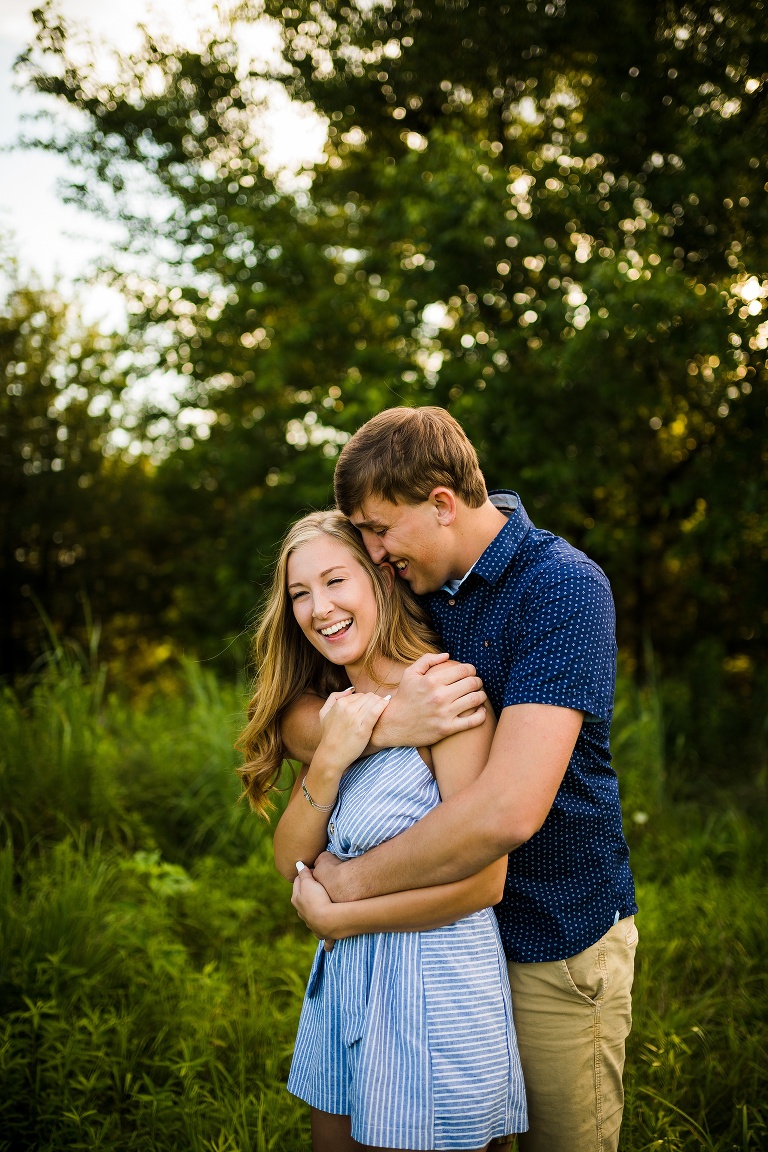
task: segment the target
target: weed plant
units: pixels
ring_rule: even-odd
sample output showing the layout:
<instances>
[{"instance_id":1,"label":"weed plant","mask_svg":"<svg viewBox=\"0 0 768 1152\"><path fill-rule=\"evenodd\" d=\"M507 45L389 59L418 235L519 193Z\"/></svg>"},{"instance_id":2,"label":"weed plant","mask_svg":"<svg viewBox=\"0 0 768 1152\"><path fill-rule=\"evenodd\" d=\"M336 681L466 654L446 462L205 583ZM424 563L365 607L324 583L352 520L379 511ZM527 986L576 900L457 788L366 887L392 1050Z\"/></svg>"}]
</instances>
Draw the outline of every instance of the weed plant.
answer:
<instances>
[{"instance_id":1,"label":"weed plant","mask_svg":"<svg viewBox=\"0 0 768 1152\"><path fill-rule=\"evenodd\" d=\"M209 1152L301 1152L309 1148L308 1113L284 1088L303 990L315 944L291 911L288 887L272 867L270 829L239 803L232 743L242 715L243 693L188 664L180 673L178 690L138 707L122 695L106 692L102 676L75 653L59 648L46 669L18 694L6 689L0 701L0 790L3 820L0 850L0 1152L92 1149ZM757 791L749 815L714 795L685 806L668 802L658 700L622 684L617 707L615 745L641 906L634 1026L627 1059L624 1151L709 1149L745 1152L767 1149L768 941L765 914L767 857Z\"/></svg>"}]
</instances>

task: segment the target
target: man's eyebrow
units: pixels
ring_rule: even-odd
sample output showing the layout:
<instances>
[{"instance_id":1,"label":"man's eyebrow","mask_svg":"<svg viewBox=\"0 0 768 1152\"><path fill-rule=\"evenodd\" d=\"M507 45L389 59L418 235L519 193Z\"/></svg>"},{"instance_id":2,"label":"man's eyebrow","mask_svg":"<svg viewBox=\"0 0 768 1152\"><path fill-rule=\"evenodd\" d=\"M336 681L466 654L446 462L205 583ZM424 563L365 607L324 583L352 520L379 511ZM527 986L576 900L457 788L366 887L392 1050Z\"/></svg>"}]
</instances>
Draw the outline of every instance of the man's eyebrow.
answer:
<instances>
[{"instance_id":1,"label":"man's eyebrow","mask_svg":"<svg viewBox=\"0 0 768 1152\"><path fill-rule=\"evenodd\" d=\"M333 571L340 570L347 571L346 566L342 565L335 565L323 570L319 575L321 579ZM303 582L299 581L295 581L288 584L288 588L294 587L299 585L303 586Z\"/></svg>"}]
</instances>

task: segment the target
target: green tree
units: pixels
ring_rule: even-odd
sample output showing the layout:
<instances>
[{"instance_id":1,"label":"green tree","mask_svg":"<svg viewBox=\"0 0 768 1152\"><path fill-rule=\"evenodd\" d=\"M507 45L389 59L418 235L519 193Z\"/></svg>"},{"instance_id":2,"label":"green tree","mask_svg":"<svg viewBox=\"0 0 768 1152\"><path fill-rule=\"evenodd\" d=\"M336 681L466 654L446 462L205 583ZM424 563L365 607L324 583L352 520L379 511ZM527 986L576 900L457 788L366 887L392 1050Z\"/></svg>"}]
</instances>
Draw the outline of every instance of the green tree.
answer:
<instances>
[{"instance_id":1,"label":"green tree","mask_svg":"<svg viewBox=\"0 0 768 1152\"><path fill-rule=\"evenodd\" d=\"M236 34L215 36L201 53L183 53L150 39L111 85L72 58L65 27L48 13L39 14L38 46L23 64L32 83L85 113L87 128L52 140L85 170L74 196L93 205L98 187L130 224L129 251L145 251L149 235L167 256L150 275L118 277L132 297L136 329L157 342L159 363L187 377L187 401L212 413L211 437L161 467L158 481L185 491L206 533L205 558L178 540L189 561L184 593L206 581L214 555L221 616L241 619L277 529L292 510L326 501L333 455L344 435L379 408L396 403L441 403L454 410L476 442L491 483L518 486L536 518L582 545L606 567L617 593L622 644L640 671L649 648L698 704L699 745L714 750L722 702L756 691L767 637L759 574L767 554L765 476L766 120L767 37L762 4L505 4L473 6L446 0L421 8L405 0L370 6L303 0L290 7L268 0L264 9L282 28L285 63L273 75L295 99L311 102L328 121L327 161L288 192L264 171L255 123L260 79L239 61ZM161 221L135 218L135 174L150 178L170 206Z\"/></svg>"},{"instance_id":2,"label":"green tree","mask_svg":"<svg viewBox=\"0 0 768 1152\"><path fill-rule=\"evenodd\" d=\"M126 633L137 632L141 644L142 625L159 615L165 590L154 580L160 560L152 538L160 538L154 501L149 484L151 471L145 458L129 464L112 438L125 414L120 402L127 384L117 353L121 340L82 324L56 291L21 284L11 264L7 270L10 285L0 319L0 600L0 675L7 677L27 669L46 645L46 627L86 644L91 620L110 619L112 653L124 643Z\"/></svg>"}]
</instances>

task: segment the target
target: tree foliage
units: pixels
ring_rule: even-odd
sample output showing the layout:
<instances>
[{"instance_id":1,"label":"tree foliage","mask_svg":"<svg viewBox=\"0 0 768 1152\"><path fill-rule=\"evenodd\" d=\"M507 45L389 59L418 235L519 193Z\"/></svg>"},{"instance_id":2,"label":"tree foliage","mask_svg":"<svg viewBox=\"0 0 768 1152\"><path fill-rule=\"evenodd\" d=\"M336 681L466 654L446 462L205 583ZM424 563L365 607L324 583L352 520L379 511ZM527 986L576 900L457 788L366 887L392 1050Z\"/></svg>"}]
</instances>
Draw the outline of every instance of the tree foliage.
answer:
<instances>
[{"instance_id":1,"label":"tree foliage","mask_svg":"<svg viewBox=\"0 0 768 1152\"><path fill-rule=\"evenodd\" d=\"M154 485L184 516L174 523L176 625L186 636L218 635L242 622L275 538L292 512L327 503L333 457L347 434L382 406L433 403L449 407L472 435L491 484L518 487L535 520L566 535L604 564L617 593L621 643L639 671L652 648L666 677L678 677L683 704L700 703L699 742L709 742L719 701L755 691L767 640L760 572L768 553L764 301L768 295L766 99L768 52L764 3L513 3L476 6L453 0L418 7L410 0L362 6L326 0L266 1L263 10L282 33L283 59L268 78L317 110L329 124L325 162L289 183L266 170L258 126L265 77L244 64L235 23L194 54L151 40L106 83L96 64L78 64L66 30L49 9L38 14L38 42L21 66L35 86L85 114L80 132L54 130L48 145L65 151L84 171L71 196L129 223L128 255L114 274L130 297L134 325L155 350L155 366L180 374L186 406L204 414L207 438L159 465ZM137 216L136 187L155 187L162 210ZM171 449L178 443L178 426L157 433Z\"/></svg>"},{"instance_id":2,"label":"tree foliage","mask_svg":"<svg viewBox=\"0 0 768 1152\"><path fill-rule=\"evenodd\" d=\"M0 677L25 672L59 635L68 637L86 648L98 638L100 621L108 622L107 654L133 677L145 674L172 653L177 614L176 557L172 524L174 512L157 480L156 470L141 450L143 433L153 413L141 412L125 400L134 375L129 370L125 337L87 326L55 290L22 284L11 261L7 263L9 285L0 324L0 589Z\"/></svg>"}]
</instances>

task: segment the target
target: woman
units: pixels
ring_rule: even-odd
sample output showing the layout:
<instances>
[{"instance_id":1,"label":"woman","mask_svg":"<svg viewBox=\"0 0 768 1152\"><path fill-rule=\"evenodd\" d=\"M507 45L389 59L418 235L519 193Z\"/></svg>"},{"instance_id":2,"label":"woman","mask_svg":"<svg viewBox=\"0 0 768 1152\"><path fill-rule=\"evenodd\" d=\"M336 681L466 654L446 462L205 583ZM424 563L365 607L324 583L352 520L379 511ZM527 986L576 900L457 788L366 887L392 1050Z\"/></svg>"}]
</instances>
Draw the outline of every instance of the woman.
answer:
<instances>
[{"instance_id":1,"label":"woman","mask_svg":"<svg viewBox=\"0 0 768 1152\"><path fill-rule=\"evenodd\" d=\"M334 906L310 878L296 885L335 944L330 951L319 945L304 1001L288 1089L311 1105L314 1152L345 1152L364 1147L482 1150L490 1139L527 1128L522 1077L512 1021L506 967L493 913L488 906L502 898L506 859L459 883ZM424 613L389 566L374 566L357 532L340 513L312 513L289 529L278 559L271 595L256 636L257 682L241 744L248 761L240 771L252 806L262 812L278 779L284 754L279 726L282 713L302 692L328 696L321 712L322 738L311 764L299 774L275 835L275 863L286 879L297 877L296 861L309 866L326 847L343 859L356 855L409 827L444 797L467 786L486 764L493 722L420 749L387 749L365 756L373 729L409 663L438 646Z\"/></svg>"}]
</instances>

